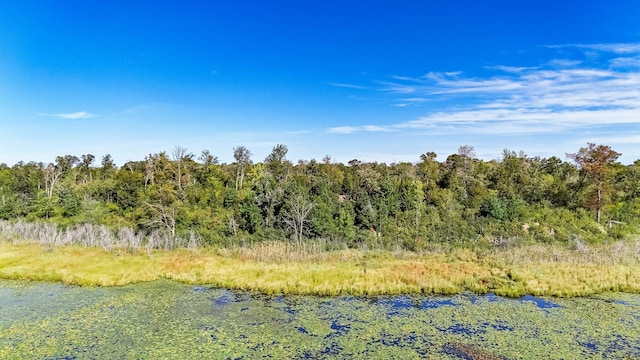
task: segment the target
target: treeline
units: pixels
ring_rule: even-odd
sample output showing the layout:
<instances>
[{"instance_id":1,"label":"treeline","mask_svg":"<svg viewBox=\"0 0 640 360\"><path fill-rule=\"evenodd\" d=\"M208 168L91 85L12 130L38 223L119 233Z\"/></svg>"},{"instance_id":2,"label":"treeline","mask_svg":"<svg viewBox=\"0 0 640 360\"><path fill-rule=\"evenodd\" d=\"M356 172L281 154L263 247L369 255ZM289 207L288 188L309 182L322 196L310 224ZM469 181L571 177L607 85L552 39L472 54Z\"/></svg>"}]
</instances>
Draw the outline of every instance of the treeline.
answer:
<instances>
[{"instance_id":1,"label":"treeline","mask_svg":"<svg viewBox=\"0 0 640 360\"><path fill-rule=\"evenodd\" d=\"M58 156L54 163L19 163L13 166L0 165L0 219L48 222L65 228L88 224L105 226L116 232L126 227L137 233L162 235L175 239L192 239L196 235L199 243L225 246L288 239L299 244L320 239L337 246L389 248L420 250L434 244L453 246L505 245L536 242L568 243L622 238L631 233L637 234L640 216L640 159L629 166L617 162L619 154L606 145L589 145L563 157L540 158L505 150L500 159L485 161L476 158L472 146L461 146L457 152L440 161L434 152L424 153L416 163L369 163L353 160L346 164L332 162L330 158L293 163L286 158L288 147L278 144L262 162L254 162L250 151L242 145L234 149L234 163L220 164L215 156L205 150L198 157L180 146L168 153L149 154L144 160L128 162L118 167L107 154L98 162L94 155Z\"/></svg>"}]
</instances>

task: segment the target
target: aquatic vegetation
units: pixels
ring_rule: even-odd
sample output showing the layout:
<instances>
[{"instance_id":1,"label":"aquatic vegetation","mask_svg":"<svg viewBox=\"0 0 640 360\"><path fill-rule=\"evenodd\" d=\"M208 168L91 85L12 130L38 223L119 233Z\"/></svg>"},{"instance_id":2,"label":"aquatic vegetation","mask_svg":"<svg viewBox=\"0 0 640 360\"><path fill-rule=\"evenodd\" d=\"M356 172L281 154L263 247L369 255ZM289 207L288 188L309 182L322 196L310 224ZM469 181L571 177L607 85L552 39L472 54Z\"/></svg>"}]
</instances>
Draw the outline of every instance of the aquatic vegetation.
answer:
<instances>
[{"instance_id":1,"label":"aquatic vegetation","mask_svg":"<svg viewBox=\"0 0 640 360\"><path fill-rule=\"evenodd\" d=\"M65 286L59 284L0 281L0 359L42 358L107 359L169 358L176 359L206 358L219 359L254 358L417 358L458 359L544 359L637 358L640 354L640 296L631 294L609 293L590 298L537 298L510 299L487 295L464 293L449 297L415 296L354 296L326 297L290 295L275 296L210 287L188 285L162 280L121 287L102 288Z\"/></svg>"}]
</instances>

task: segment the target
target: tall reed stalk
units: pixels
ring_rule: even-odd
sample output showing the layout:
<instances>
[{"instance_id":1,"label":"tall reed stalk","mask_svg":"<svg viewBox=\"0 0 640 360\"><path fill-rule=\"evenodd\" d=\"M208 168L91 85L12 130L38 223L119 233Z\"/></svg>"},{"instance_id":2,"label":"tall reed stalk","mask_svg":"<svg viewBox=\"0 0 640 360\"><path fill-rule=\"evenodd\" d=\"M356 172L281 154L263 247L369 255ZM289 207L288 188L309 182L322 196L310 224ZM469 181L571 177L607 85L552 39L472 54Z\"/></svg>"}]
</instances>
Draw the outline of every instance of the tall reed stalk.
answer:
<instances>
[{"instance_id":1,"label":"tall reed stalk","mask_svg":"<svg viewBox=\"0 0 640 360\"><path fill-rule=\"evenodd\" d=\"M11 242L15 245L22 244L36 244L48 247L70 246L92 247L101 248L106 251L119 250L133 251L142 249L149 250L157 249L170 250L181 248L188 248L193 249L201 246L202 240L192 231L187 238L173 236L166 231L154 230L148 233L127 228L121 228L113 230L102 225L82 224L66 228L61 228L55 224L47 223L16 221L18 222L0 221L0 238Z\"/></svg>"}]
</instances>

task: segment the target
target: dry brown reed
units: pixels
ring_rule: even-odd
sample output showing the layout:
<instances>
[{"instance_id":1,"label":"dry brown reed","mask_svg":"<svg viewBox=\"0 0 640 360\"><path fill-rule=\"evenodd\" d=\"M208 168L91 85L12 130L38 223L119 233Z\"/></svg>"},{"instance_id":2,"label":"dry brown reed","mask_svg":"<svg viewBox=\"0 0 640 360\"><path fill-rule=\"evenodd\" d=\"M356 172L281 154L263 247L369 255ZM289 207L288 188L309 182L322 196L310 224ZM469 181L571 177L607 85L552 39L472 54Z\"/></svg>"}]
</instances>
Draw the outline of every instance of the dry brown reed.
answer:
<instances>
[{"instance_id":1,"label":"dry brown reed","mask_svg":"<svg viewBox=\"0 0 640 360\"><path fill-rule=\"evenodd\" d=\"M36 244L47 247L70 246L92 247L101 248L107 251L118 250L136 251L141 249L150 250L156 249L171 250L181 248L193 249L201 246L203 242L201 238L192 232L189 234L188 238L176 237L165 231L157 230L146 233L141 231L137 232L129 228L110 229L102 225L82 224L66 228L61 228L56 224L48 223L16 221L17 222L0 221L0 236L16 245L21 244Z\"/></svg>"}]
</instances>

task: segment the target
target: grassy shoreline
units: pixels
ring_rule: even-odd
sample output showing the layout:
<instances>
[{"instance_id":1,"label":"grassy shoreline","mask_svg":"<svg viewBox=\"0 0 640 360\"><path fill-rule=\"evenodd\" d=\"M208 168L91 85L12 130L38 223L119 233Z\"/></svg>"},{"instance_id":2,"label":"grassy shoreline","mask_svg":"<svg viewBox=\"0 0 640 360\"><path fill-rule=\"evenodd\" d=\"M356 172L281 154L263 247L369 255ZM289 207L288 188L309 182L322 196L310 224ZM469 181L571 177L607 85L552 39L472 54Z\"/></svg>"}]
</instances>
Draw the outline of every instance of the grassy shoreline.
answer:
<instances>
[{"instance_id":1,"label":"grassy shoreline","mask_svg":"<svg viewBox=\"0 0 640 360\"><path fill-rule=\"evenodd\" d=\"M160 279L169 279L185 283L206 285L274 294L341 295L450 294L468 291L479 293L491 292L502 296L517 297L526 295L569 297L590 295L609 291L640 293L640 260L638 243L619 242L614 244L593 246L577 250L547 245L535 245L483 253L462 249L446 253L383 252L379 251L347 250L317 253L291 249L280 243L268 243L256 248L235 250L210 248L191 250L122 252L72 246L50 247L28 244L0 243L0 278L57 282L85 286L117 286Z\"/></svg>"}]
</instances>

